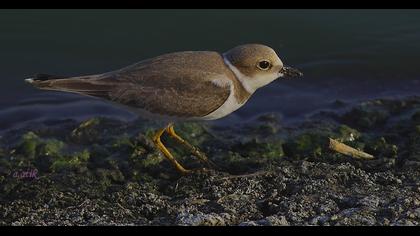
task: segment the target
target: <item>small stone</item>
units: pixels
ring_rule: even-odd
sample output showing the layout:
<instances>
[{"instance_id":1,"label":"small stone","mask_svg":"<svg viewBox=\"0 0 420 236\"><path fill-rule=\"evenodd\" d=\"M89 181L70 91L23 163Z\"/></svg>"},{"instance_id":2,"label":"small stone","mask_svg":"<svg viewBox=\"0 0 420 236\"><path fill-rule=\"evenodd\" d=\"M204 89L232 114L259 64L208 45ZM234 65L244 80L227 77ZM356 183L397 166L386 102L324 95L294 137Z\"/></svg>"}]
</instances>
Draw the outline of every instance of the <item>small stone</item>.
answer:
<instances>
[{"instance_id":1,"label":"small stone","mask_svg":"<svg viewBox=\"0 0 420 236\"><path fill-rule=\"evenodd\" d=\"M406 215L408 218L413 219L415 218L415 214L412 212L407 212Z\"/></svg>"},{"instance_id":2,"label":"small stone","mask_svg":"<svg viewBox=\"0 0 420 236\"><path fill-rule=\"evenodd\" d=\"M222 217L218 215L213 213L209 214L205 214L201 213L195 214L183 213L178 215L176 223L177 225L190 226L218 226L225 225L225 221Z\"/></svg>"},{"instance_id":3,"label":"small stone","mask_svg":"<svg viewBox=\"0 0 420 236\"><path fill-rule=\"evenodd\" d=\"M285 216L270 216L265 219L269 222L269 225L278 226L288 226L289 224Z\"/></svg>"},{"instance_id":4,"label":"small stone","mask_svg":"<svg viewBox=\"0 0 420 236\"><path fill-rule=\"evenodd\" d=\"M243 222L238 225L240 226L260 226L254 221L246 221L248 222Z\"/></svg>"},{"instance_id":5,"label":"small stone","mask_svg":"<svg viewBox=\"0 0 420 236\"><path fill-rule=\"evenodd\" d=\"M327 216L317 216L315 217L310 220L310 224L313 225L324 225L327 220L328 222L329 217Z\"/></svg>"},{"instance_id":6,"label":"small stone","mask_svg":"<svg viewBox=\"0 0 420 236\"><path fill-rule=\"evenodd\" d=\"M416 218L417 217L419 220L420 218L420 208L418 208L414 210L414 214Z\"/></svg>"},{"instance_id":7,"label":"small stone","mask_svg":"<svg viewBox=\"0 0 420 236\"><path fill-rule=\"evenodd\" d=\"M372 209L376 209L379 205L379 198L375 196L368 196L364 198L363 198L358 201L358 205L361 205L359 206L367 208Z\"/></svg>"}]
</instances>

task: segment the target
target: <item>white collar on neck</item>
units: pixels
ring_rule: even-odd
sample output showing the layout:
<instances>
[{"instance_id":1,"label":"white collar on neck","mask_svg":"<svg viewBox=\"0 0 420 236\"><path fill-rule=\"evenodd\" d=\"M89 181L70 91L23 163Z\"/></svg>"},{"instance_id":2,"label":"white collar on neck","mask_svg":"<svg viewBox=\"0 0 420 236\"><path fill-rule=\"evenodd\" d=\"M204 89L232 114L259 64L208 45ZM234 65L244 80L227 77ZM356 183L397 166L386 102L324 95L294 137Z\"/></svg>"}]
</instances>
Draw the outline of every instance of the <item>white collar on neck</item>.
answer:
<instances>
[{"instance_id":1,"label":"white collar on neck","mask_svg":"<svg viewBox=\"0 0 420 236\"><path fill-rule=\"evenodd\" d=\"M242 73L227 59L223 53L223 58L225 63L234 74L248 93L252 94L254 93L256 89L251 87L249 83L248 82L250 78Z\"/></svg>"}]
</instances>

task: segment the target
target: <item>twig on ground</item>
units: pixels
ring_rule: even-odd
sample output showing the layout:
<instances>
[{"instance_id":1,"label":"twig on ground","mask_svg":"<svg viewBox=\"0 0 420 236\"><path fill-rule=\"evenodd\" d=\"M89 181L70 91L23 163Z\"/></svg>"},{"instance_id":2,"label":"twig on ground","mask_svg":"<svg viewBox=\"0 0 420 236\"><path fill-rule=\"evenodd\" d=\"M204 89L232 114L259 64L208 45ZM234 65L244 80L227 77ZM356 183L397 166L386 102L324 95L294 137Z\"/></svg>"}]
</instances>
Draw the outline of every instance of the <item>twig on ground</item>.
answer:
<instances>
[{"instance_id":1,"label":"twig on ground","mask_svg":"<svg viewBox=\"0 0 420 236\"><path fill-rule=\"evenodd\" d=\"M329 147L330 149L342 154L350 156L356 159L368 159L366 160L374 159L374 156L365 152L358 150L340 142L335 140L331 138L329 138Z\"/></svg>"}]
</instances>

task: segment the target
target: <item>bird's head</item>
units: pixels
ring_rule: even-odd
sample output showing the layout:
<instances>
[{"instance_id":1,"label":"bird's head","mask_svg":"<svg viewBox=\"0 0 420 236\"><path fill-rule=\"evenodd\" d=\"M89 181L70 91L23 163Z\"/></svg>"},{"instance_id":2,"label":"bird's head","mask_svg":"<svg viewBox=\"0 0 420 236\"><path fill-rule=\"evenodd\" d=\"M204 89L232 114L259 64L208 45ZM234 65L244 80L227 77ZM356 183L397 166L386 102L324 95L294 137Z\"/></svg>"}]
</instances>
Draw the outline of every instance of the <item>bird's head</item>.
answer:
<instances>
[{"instance_id":1,"label":"bird's head","mask_svg":"<svg viewBox=\"0 0 420 236\"><path fill-rule=\"evenodd\" d=\"M283 63L274 50L267 46L259 44L248 44L244 45L238 46L223 54L225 61L248 92L252 93L257 89L266 85L279 78L294 77L299 77L303 75L300 71L283 65Z\"/></svg>"}]
</instances>

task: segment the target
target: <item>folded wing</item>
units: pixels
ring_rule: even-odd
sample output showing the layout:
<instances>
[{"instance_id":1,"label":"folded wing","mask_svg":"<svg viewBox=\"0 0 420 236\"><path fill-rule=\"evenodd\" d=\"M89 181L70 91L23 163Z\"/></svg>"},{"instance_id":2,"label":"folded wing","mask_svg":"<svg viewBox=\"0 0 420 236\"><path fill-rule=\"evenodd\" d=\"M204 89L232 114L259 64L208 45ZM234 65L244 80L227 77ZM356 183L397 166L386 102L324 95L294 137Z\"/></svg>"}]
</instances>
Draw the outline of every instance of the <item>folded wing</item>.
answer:
<instances>
[{"instance_id":1,"label":"folded wing","mask_svg":"<svg viewBox=\"0 0 420 236\"><path fill-rule=\"evenodd\" d=\"M207 53L193 52L185 52L176 54L168 54L135 64L117 71L98 75L75 77L68 78L44 75L27 80L36 87L43 89L70 92L101 98L134 108L144 109L149 112L157 114L181 117L199 117L207 115L221 106L228 98L231 92L229 80L223 72L214 67L219 63L223 63L219 66L225 66L217 53L211 55ZM220 81L227 81L221 84Z\"/></svg>"}]
</instances>

